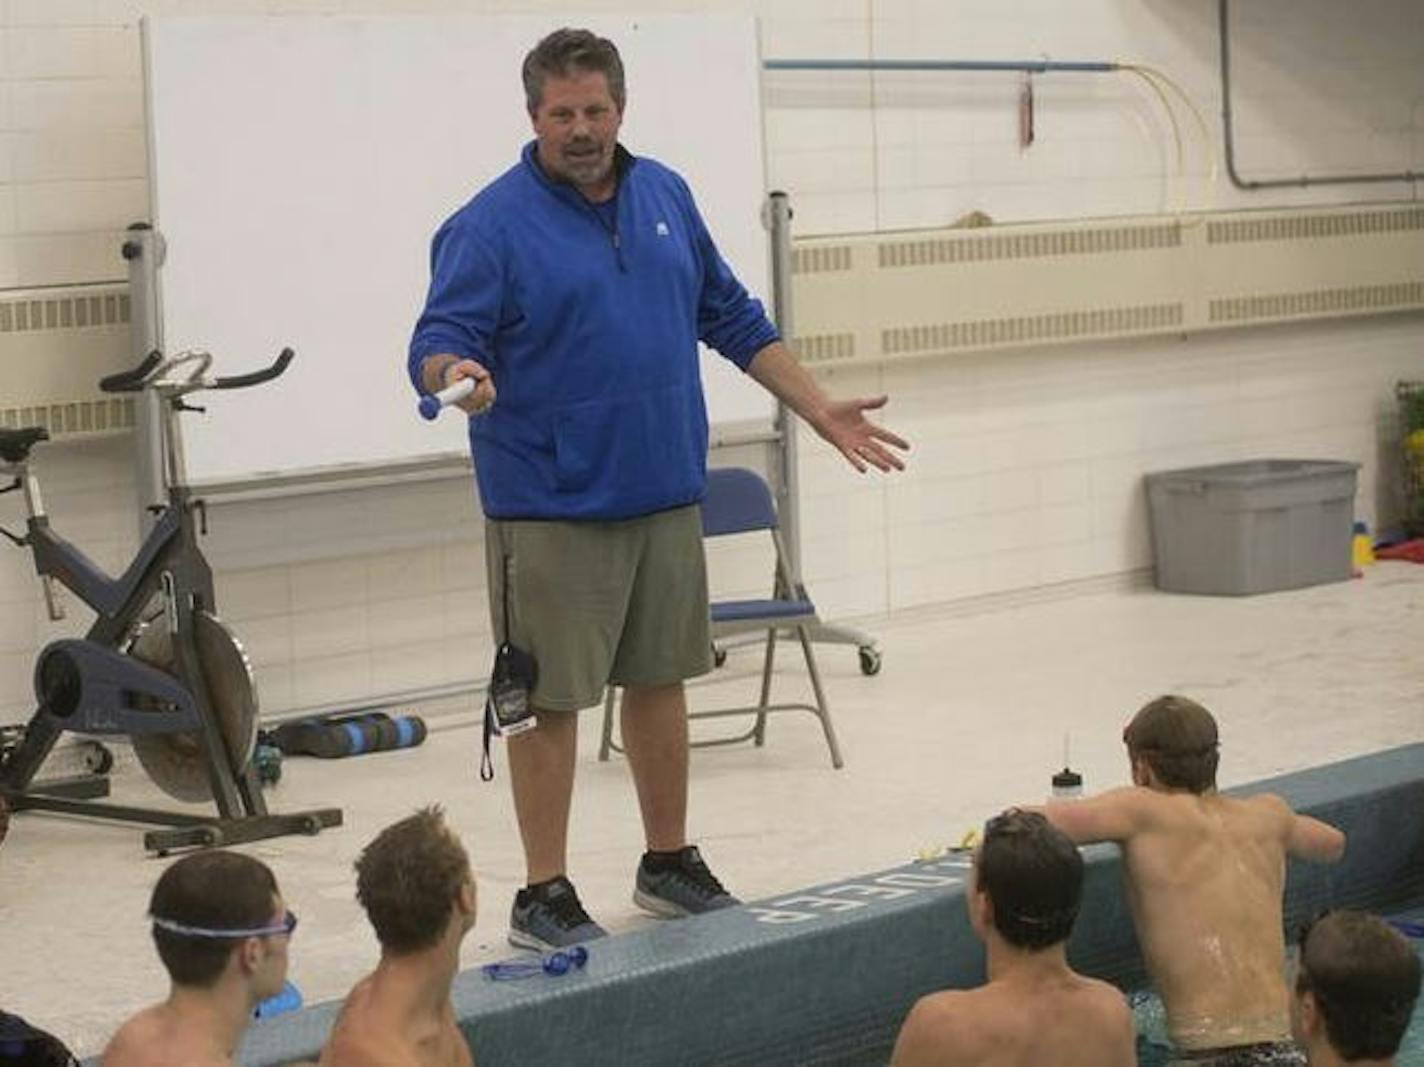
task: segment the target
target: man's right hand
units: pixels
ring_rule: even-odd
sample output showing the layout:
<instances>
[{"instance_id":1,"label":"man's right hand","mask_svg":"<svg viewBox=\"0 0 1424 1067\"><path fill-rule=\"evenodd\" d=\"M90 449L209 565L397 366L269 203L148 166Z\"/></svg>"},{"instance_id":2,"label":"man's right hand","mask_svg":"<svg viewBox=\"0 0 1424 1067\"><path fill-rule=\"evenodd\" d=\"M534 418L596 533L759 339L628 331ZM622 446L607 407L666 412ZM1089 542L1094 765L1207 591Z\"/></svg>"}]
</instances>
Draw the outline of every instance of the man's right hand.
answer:
<instances>
[{"instance_id":1,"label":"man's right hand","mask_svg":"<svg viewBox=\"0 0 1424 1067\"><path fill-rule=\"evenodd\" d=\"M476 361L451 355L435 355L428 357L424 365L422 377L426 389L432 394L455 384L464 379L472 379L477 383L474 392L457 402L457 406L468 414L477 415L487 411L495 402L496 390L491 376L487 369Z\"/></svg>"},{"instance_id":2,"label":"man's right hand","mask_svg":"<svg viewBox=\"0 0 1424 1067\"><path fill-rule=\"evenodd\" d=\"M447 387L467 378L475 380L477 384L473 393L456 403L466 413L473 415L481 414L486 411L495 403L496 391L491 375L482 365L473 360L463 359L446 368L443 373L444 382Z\"/></svg>"}]
</instances>

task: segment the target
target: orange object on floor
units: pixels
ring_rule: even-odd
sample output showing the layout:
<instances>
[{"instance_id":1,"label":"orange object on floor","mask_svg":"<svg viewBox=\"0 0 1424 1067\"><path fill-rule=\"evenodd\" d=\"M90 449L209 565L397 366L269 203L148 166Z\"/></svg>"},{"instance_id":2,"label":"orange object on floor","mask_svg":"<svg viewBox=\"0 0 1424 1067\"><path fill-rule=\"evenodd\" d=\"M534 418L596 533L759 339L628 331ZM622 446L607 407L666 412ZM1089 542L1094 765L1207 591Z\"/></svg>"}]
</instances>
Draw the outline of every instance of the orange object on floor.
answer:
<instances>
[{"instance_id":1,"label":"orange object on floor","mask_svg":"<svg viewBox=\"0 0 1424 1067\"><path fill-rule=\"evenodd\" d=\"M1419 563L1424 563L1424 538L1417 538L1385 547L1376 548L1374 553L1377 560L1396 560Z\"/></svg>"}]
</instances>

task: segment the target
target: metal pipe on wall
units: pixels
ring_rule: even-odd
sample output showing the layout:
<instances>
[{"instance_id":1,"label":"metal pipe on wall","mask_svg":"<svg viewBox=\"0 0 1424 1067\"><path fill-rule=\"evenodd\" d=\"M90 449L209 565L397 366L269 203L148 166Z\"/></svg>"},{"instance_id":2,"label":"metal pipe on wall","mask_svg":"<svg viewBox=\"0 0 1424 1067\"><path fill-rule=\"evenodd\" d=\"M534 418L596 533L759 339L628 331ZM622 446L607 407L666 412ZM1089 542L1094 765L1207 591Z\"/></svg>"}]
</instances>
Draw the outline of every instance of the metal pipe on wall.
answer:
<instances>
[{"instance_id":1,"label":"metal pipe on wall","mask_svg":"<svg viewBox=\"0 0 1424 1067\"><path fill-rule=\"evenodd\" d=\"M1096 61L1080 62L1066 62L1042 60L1007 60L1003 61L902 59L770 59L763 62L765 70L804 71L814 70L835 71L973 71L981 72L1006 71L1036 73L1060 72L1099 73L1111 72L1120 68L1116 63Z\"/></svg>"},{"instance_id":2,"label":"metal pipe on wall","mask_svg":"<svg viewBox=\"0 0 1424 1067\"><path fill-rule=\"evenodd\" d=\"M1218 0L1220 51L1220 64L1225 167L1229 179L1236 188L1246 191L1291 187L1300 188L1331 184L1398 182L1411 182L1424 180L1424 172L1411 171L1352 175L1343 174L1320 176L1303 175L1292 179L1247 180L1240 177L1236 168L1231 100L1229 25L1228 0Z\"/></svg>"}]
</instances>

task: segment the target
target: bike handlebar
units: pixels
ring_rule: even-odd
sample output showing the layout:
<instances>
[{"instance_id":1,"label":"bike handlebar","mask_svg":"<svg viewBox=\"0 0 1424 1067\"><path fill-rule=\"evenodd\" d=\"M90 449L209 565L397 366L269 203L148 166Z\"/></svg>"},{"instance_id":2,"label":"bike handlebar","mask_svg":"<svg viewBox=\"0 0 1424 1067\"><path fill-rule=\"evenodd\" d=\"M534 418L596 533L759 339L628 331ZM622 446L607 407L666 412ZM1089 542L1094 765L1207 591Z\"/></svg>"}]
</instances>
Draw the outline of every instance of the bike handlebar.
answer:
<instances>
[{"instance_id":1,"label":"bike handlebar","mask_svg":"<svg viewBox=\"0 0 1424 1067\"><path fill-rule=\"evenodd\" d=\"M215 389L229 389L249 387L272 380L283 374L294 357L294 351L289 347L284 347L272 364L266 368L245 374L217 378L211 387Z\"/></svg>"},{"instance_id":2,"label":"bike handlebar","mask_svg":"<svg viewBox=\"0 0 1424 1067\"><path fill-rule=\"evenodd\" d=\"M162 359L161 351L154 350L147 354L137 367L103 377L99 382L102 392L136 392L142 389L144 381Z\"/></svg>"},{"instance_id":3,"label":"bike handlebar","mask_svg":"<svg viewBox=\"0 0 1424 1067\"><path fill-rule=\"evenodd\" d=\"M261 384L280 376L295 356L291 347L285 347L270 366L250 373L212 379L206 378L206 369L212 357L205 353L186 352L166 362L160 350L152 350L137 367L101 378L100 387L103 392L138 392L145 388L154 372L162 366L163 373L182 363L197 360L198 365L187 385L179 390L179 394L203 388L222 389L235 389Z\"/></svg>"}]
</instances>

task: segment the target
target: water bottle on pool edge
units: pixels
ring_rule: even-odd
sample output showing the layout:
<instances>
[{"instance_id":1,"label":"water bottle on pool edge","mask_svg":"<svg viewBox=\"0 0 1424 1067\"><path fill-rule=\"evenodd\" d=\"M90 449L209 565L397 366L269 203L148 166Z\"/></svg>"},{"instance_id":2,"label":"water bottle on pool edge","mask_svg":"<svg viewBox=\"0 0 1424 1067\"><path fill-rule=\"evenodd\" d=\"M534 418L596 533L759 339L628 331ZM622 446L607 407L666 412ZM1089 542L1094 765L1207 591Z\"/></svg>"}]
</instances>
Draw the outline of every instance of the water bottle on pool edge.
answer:
<instances>
[{"instance_id":1,"label":"water bottle on pool edge","mask_svg":"<svg viewBox=\"0 0 1424 1067\"><path fill-rule=\"evenodd\" d=\"M1081 799L1083 795L1083 779L1079 773L1071 769L1070 748L1070 735L1065 733L1063 768L1052 776L1049 803L1070 800Z\"/></svg>"}]
</instances>

